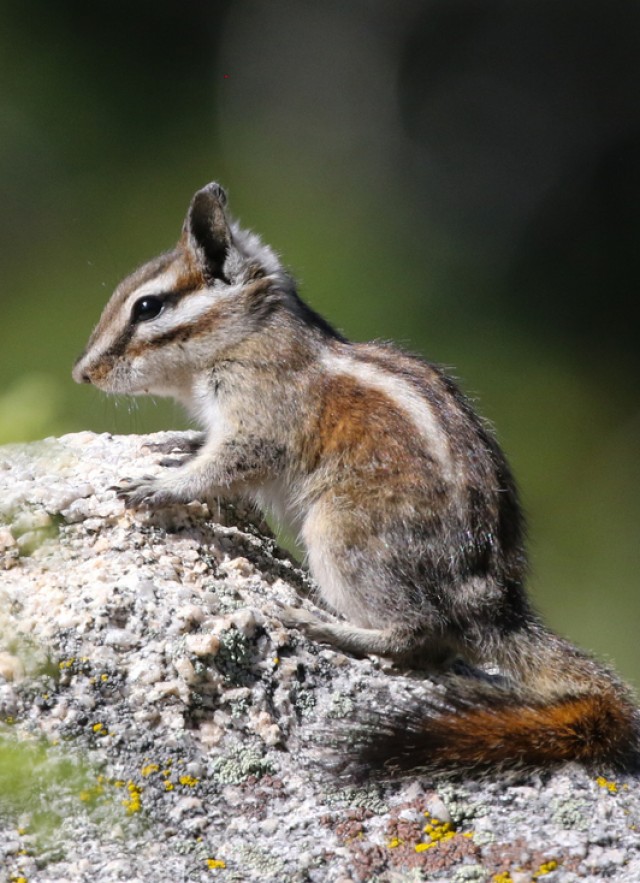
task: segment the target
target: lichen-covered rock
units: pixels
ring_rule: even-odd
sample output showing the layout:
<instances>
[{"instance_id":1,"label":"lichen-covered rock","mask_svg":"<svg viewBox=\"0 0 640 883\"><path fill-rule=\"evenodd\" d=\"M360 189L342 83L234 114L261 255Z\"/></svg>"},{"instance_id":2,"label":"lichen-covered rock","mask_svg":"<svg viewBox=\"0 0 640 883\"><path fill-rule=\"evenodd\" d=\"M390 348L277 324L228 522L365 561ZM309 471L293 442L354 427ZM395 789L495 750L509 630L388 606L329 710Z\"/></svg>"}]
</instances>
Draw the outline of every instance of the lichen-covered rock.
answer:
<instances>
[{"instance_id":1,"label":"lichen-covered rock","mask_svg":"<svg viewBox=\"0 0 640 883\"><path fill-rule=\"evenodd\" d=\"M112 488L120 479L154 471L157 458L144 444L166 438L80 434L0 450L0 879L36 881L236 881L509 881L640 880L640 800L635 780L595 778L574 766L552 775L479 781L415 776L395 784L375 777L358 787L328 772L324 760L353 724L402 695L428 689L422 675L398 672L379 660L356 660L312 643L281 626L279 609L309 587L305 574L280 551L265 525L239 505L221 504L212 512L198 502L153 513L126 512Z\"/></svg>"}]
</instances>

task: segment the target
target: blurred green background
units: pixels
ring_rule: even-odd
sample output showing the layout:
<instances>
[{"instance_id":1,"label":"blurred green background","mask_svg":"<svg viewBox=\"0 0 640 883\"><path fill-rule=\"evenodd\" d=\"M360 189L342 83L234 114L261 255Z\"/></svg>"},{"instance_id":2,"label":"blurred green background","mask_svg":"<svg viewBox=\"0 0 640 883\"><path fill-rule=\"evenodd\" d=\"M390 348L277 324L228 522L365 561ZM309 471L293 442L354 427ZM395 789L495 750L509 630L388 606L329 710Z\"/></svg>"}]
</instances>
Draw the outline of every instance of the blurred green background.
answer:
<instances>
[{"instance_id":1,"label":"blurred green background","mask_svg":"<svg viewBox=\"0 0 640 883\"><path fill-rule=\"evenodd\" d=\"M116 282L140 262L174 243L192 192L213 178L229 188L232 211L279 250L300 281L304 297L353 339L390 338L449 367L495 425L516 472L531 525L532 588L537 604L554 627L615 662L626 675L640 685L639 653L640 410L637 396L640 236L640 8L635 2L450 0L361 0L351 3L282 0L210 2L0 1L0 298L0 441L8 442L85 429L126 433L185 425L177 407L167 402L114 400L72 383L69 371Z\"/></svg>"}]
</instances>

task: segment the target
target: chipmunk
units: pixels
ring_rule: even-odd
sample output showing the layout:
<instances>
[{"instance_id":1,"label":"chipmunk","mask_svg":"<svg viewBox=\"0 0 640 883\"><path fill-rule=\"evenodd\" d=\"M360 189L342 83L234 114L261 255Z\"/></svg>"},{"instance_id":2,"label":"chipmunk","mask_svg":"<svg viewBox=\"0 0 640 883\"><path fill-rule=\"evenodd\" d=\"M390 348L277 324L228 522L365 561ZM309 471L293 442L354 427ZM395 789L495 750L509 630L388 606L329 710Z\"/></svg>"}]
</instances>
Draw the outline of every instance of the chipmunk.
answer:
<instances>
[{"instance_id":1,"label":"chipmunk","mask_svg":"<svg viewBox=\"0 0 640 883\"><path fill-rule=\"evenodd\" d=\"M112 393L173 396L206 428L202 445L181 467L123 484L120 493L128 507L148 507L241 495L275 516L301 539L322 606L336 617L326 622L297 607L285 610L284 623L351 654L384 656L400 664L443 673L455 658L473 667L498 666L502 680L445 673L438 708L429 702L393 711L377 722L360 750L367 763L395 758L396 767L477 767L546 765L572 759L627 768L638 762L640 718L630 691L613 672L548 629L532 609L525 590L524 520L512 474L497 441L456 385L439 367L385 343L351 343L299 298L295 284L272 249L228 217L226 191L213 182L193 195L177 246L140 267L116 288L73 371L74 379Z\"/></svg>"}]
</instances>

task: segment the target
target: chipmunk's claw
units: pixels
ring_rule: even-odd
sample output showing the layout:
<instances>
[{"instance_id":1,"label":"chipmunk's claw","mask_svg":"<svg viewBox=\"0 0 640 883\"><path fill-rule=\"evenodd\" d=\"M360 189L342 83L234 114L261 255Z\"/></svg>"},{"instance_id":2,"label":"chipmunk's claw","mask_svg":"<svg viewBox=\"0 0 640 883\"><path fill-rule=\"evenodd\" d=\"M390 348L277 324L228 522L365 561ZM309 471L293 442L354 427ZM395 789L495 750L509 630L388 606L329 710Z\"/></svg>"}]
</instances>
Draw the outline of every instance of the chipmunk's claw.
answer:
<instances>
[{"instance_id":1,"label":"chipmunk's claw","mask_svg":"<svg viewBox=\"0 0 640 883\"><path fill-rule=\"evenodd\" d=\"M118 497L124 501L125 509L147 508L151 509L160 507L175 501L168 492L164 490L156 478L150 475L145 475L137 479L123 479L121 483L114 488Z\"/></svg>"}]
</instances>

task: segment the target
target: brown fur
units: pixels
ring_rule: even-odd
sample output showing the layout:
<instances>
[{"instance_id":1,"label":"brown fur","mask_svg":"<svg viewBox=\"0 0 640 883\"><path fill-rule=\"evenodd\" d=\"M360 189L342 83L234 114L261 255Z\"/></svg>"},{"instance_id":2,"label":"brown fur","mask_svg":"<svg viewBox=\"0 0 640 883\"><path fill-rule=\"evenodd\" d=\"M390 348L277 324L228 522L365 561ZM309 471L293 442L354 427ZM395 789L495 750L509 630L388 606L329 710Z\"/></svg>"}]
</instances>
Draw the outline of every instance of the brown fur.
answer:
<instances>
[{"instance_id":1,"label":"brown fur","mask_svg":"<svg viewBox=\"0 0 640 883\"><path fill-rule=\"evenodd\" d=\"M392 775L416 769L478 770L483 771L514 767L527 768L552 766L566 761L577 761L590 766L629 770L638 766L638 733L635 709L610 688L599 694L589 694L559 699L546 704L540 699L537 704L529 703L515 693L503 697L504 705L469 707L470 694L465 686L466 701L454 710L442 713L413 708L379 722L374 735L365 737L357 752L357 765L350 768L357 776L383 764ZM455 707L457 685L453 681L448 696Z\"/></svg>"}]
</instances>

